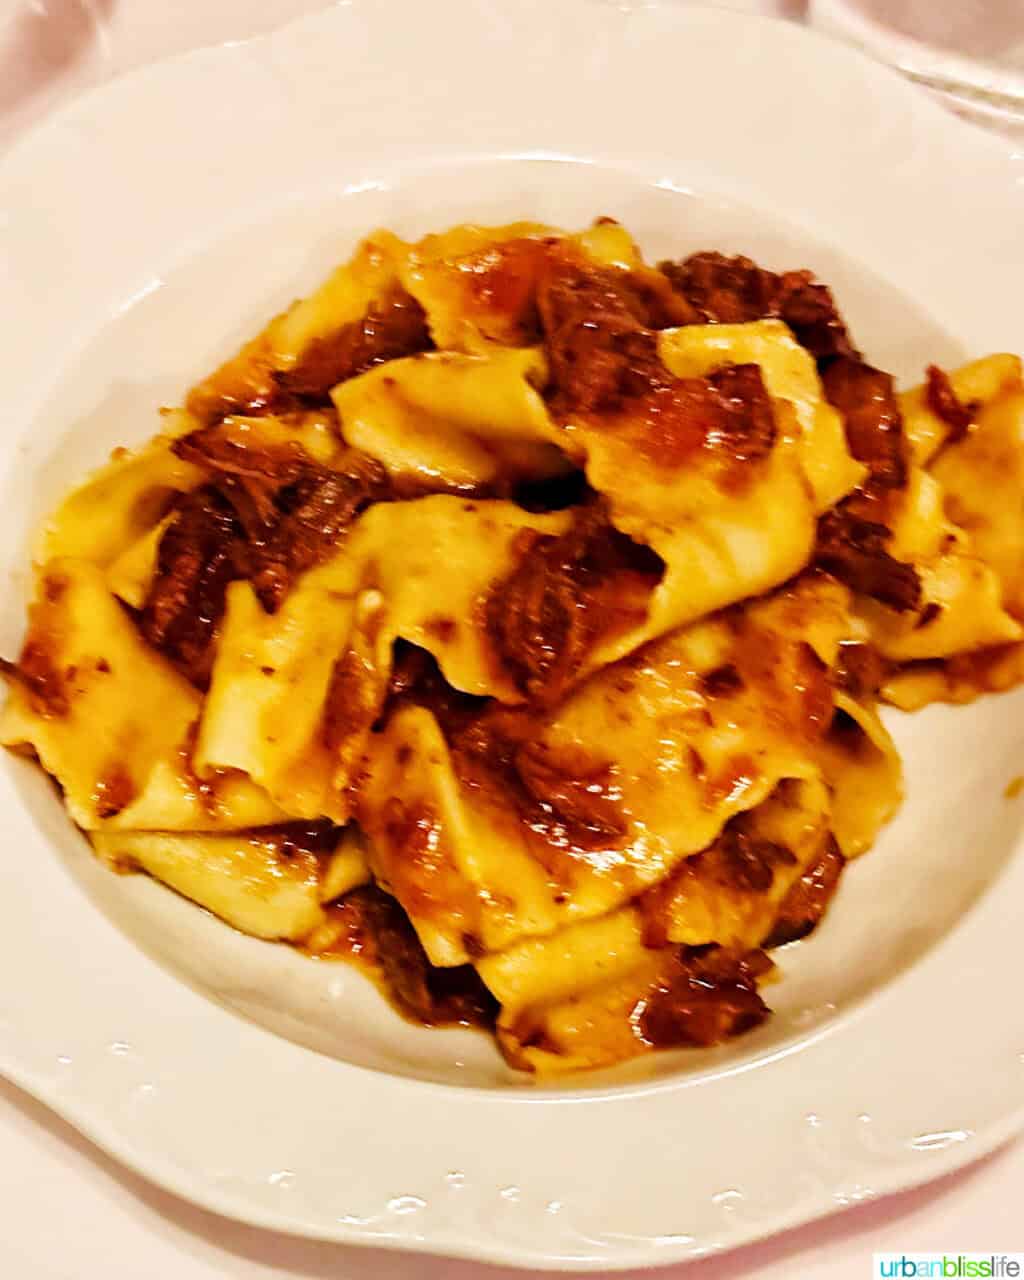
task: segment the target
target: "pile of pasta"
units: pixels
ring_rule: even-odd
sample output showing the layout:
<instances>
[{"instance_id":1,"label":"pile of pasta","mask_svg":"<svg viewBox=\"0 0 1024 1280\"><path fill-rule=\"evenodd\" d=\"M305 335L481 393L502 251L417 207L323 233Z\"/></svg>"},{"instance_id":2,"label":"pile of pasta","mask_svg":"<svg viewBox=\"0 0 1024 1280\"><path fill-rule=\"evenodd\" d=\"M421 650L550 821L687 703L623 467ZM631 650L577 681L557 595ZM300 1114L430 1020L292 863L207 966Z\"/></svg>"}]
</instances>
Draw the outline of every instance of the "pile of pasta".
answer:
<instances>
[{"instance_id":1,"label":"pile of pasta","mask_svg":"<svg viewBox=\"0 0 1024 1280\"><path fill-rule=\"evenodd\" d=\"M410 243L379 231L310 296L294 304L163 417L161 434L135 453L124 451L64 500L43 529L36 555L37 590L20 659L2 664L9 688L0 741L35 758L60 786L70 816L113 869L142 869L243 931L325 955L361 956L403 1011L427 1023L484 1022L513 1066L545 1074L606 1065L661 1046L715 1044L761 1023L771 949L805 935L821 920L846 862L866 850L901 802L901 764L876 708L881 699L906 710L1011 687L1024 673L1024 383L1018 358L996 354L949 373L932 366L922 386L902 394L858 353L828 290L805 271L775 272L712 252L652 267L620 224L603 218L578 235L528 223L496 228L466 225Z\"/></svg>"}]
</instances>

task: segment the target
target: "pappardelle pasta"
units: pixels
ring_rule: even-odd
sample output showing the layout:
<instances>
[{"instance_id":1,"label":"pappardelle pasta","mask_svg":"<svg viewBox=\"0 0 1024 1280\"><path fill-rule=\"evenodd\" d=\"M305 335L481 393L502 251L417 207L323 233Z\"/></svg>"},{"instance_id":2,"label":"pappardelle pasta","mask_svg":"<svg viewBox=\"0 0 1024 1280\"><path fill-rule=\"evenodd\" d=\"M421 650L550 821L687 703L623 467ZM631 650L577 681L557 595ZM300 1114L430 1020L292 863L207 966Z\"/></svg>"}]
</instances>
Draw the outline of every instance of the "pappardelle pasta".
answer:
<instances>
[{"instance_id":1,"label":"pappardelle pasta","mask_svg":"<svg viewBox=\"0 0 1024 1280\"><path fill-rule=\"evenodd\" d=\"M359 958L402 1012L424 1023L487 1025L512 1066L545 1075L611 1064L660 1047L714 1045L762 1023L773 950L818 926L849 860L866 851L901 803L901 763L877 711L880 700L906 710L1008 688L1024 678L1024 379L1018 357L993 354L949 373L931 365L921 386L903 394L856 349L828 289L805 271L777 273L711 251L652 267L620 224L602 218L578 235L535 224L458 227L411 244L383 231L189 393L146 447L118 455L61 503L41 532L26 638L19 658L0 667L8 685L0 742L37 760L59 785L70 816L111 868L144 871L244 932L326 957Z\"/></svg>"}]
</instances>

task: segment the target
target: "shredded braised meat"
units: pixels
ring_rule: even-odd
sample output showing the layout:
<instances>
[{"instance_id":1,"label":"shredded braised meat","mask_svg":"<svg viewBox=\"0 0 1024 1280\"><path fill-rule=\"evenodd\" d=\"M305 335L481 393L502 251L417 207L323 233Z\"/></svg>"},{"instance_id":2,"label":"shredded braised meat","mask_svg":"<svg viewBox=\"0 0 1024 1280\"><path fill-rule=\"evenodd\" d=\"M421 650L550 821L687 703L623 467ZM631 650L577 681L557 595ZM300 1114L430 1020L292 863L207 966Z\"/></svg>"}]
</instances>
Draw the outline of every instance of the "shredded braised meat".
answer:
<instances>
[{"instance_id":1,"label":"shredded braised meat","mask_svg":"<svg viewBox=\"0 0 1024 1280\"><path fill-rule=\"evenodd\" d=\"M746 814L729 822L711 849L697 855L696 861L707 868L713 877L728 887L746 891L763 892L769 890L774 882L776 868L793 864L795 858L791 851L784 846L753 834Z\"/></svg>"},{"instance_id":2,"label":"shredded braised meat","mask_svg":"<svg viewBox=\"0 0 1024 1280\"><path fill-rule=\"evenodd\" d=\"M178 456L210 473L212 483L230 504L248 540L254 543L263 540L278 519L275 497L282 488L298 479L310 465L310 458L302 446L293 440L273 446L261 441L257 447L243 435L228 430L226 422L196 430L174 441L171 448Z\"/></svg>"},{"instance_id":3,"label":"shredded braised meat","mask_svg":"<svg viewBox=\"0 0 1024 1280\"><path fill-rule=\"evenodd\" d=\"M862 487L820 518L815 561L854 590L901 612L917 609L921 598L921 581L915 567L895 559L888 550L891 539L888 513L891 495L906 486L909 470L909 452L904 432L902 417L891 376L854 357L838 357L823 368L822 381L827 398L843 415L850 453L867 467L869 474Z\"/></svg>"},{"instance_id":4,"label":"shredded braised meat","mask_svg":"<svg viewBox=\"0 0 1024 1280\"><path fill-rule=\"evenodd\" d=\"M555 752L544 742L526 740L519 745L514 757L515 768L525 790L546 816L550 815L570 833L575 844L585 847L619 844L626 833L628 827L618 791L608 766L588 760L581 752L578 756Z\"/></svg>"},{"instance_id":5,"label":"shredded braised meat","mask_svg":"<svg viewBox=\"0 0 1024 1280\"><path fill-rule=\"evenodd\" d=\"M760 267L750 259L742 256L729 257L715 252L700 252L678 263L664 262L658 266L693 310L690 322L741 323L777 317L789 325L797 339L818 360L857 354L829 289L817 281L809 271L793 271L777 274Z\"/></svg>"},{"instance_id":6,"label":"shredded braised meat","mask_svg":"<svg viewBox=\"0 0 1024 1280\"><path fill-rule=\"evenodd\" d=\"M819 521L815 554L816 563L857 592L873 598L895 610L905 612L917 609L921 599L920 576L912 565L896 560L887 549L891 534L887 525L867 519L858 514L854 498L827 512Z\"/></svg>"},{"instance_id":7,"label":"shredded braised meat","mask_svg":"<svg viewBox=\"0 0 1024 1280\"><path fill-rule=\"evenodd\" d=\"M233 579L249 579L265 608L275 612L298 576L330 556L355 516L386 491L385 473L376 461L353 451L342 455L332 468L315 462L294 442L271 448L247 448L219 426L200 429L174 442L175 452L209 472L209 483L179 497L158 548L156 570L139 621L145 639L171 659L200 689L207 685L214 654L214 641L223 615L227 586Z\"/></svg>"},{"instance_id":8,"label":"shredded braised meat","mask_svg":"<svg viewBox=\"0 0 1024 1280\"><path fill-rule=\"evenodd\" d=\"M667 467L685 467L702 449L711 449L728 463L745 463L764 457L773 448L777 432L773 407L758 365L725 366L706 377L677 378L663 365L658 352L657 320L633 277L568 256L553 256L538 291L539 309L550 367L549 399L555 417L579 415L612 419L628 406L630 440L642 454ZM733 466L722 477L741 481L747 469Z\"/></svg>"},{"instance_id":9,"label":"shredded braised meat","mask_svg":"<svg viewBox=\"0 0 1024 1280\"><path fill-rule=\"evenodd\" d=\"M478 792L495 794L504 803L513 802L526 832L537 838L538 855L544 861L552 850L587 851L619 847L628 831L628 822L611 768L581 751L557 751L537 738L538 721L530 714L493 705L456 728L449 738L454 767L461 781Z\"/></svg>"},{"instance_id":10,"label":"shredded braised meat","mask_svg":"<svg viewBox=\"0 0 1024 1280\"><path fill-rule=\"evenodd\" d=\"M357 917L363 953L374 966L399 1009L412 1019L429 1026L458 1025L494 1027L498 1005L471 964L439 969L431 964L406 914L396 900L374 886L364 886L349 893L344 900L344 909Z\"/></svg>"},{"instance_id":11,"label":"shredded braised meat","mask_svg":"<svg viewBox=\"0 0 1024 1280\"><path fill-rule=\"evenodd\" d=\"M711 417L713 424L709 430L708 443L721 448L730 457L740 461L752 461L766 456L775 445L777 430L772 404L759 366L755 364L742 364L724 367L711 373L706 381L712 389L717 403Z\"/></svg>"},{"instance_id":12,"label":"shredded braised meat","mask_svg":"<svg viewBox=\"0 0 1024 1280\"><path fill-rule=\"evenodd\" d=\"M329 404L329 392L337 384L390 360L424 352L433 348L424 310L416 300L403 289L398 287L373 303L360 321L346 325L333 333L313 340L305 350L294 367L274 374L277 386L308 404Z\"/></svg>"},{"instance_id":13,"label":"shredded braised meat","mask_svg":"<svg viewBox=\"0 0 1024 1280\"><path fill-rule=\"evenodd\" d=\"M228 583L238 575L239 559L243 545L242 530L231 505L215 487L208 485L180 497L173 519L161 537L157 555L156 571L140 616L140 627L145 640L173 660L194 683L202 687L207 683L213 658L213 640L224 610L225 595Z\"/></svg>"},{"instance_id":14,"label":"shredded braised meat","mask_svg":"<svg viewBox=\"0 0 1024 1280\"><path fill-rule=\"evenodd\" d=\"M860 642L842 641L832 675L834 685L855 699L874 698L887 675L887 663L872 645Z\"/></svg>"},{"instance_id":15,"label":"shredded braised meat","mask_svg":"<svg viewBox=\"0 0 1024 1280\"><path fill-rule=\"evenodd\" d=\"M571 256L552 254L538 287L538 309L550 367L549 393L555 414L608 412L618 409L625 401L658 386L666 386L673 380L659 359L651 312L644 298L631 287L628 274L608 268L601 268Z\"/></svg>"},{"instance_id":16,"label":"shredded braised meat","mask_svg":"<svg viewBox=\"0 0 1024 1280\"><path fill-rule=\"evenodd\" d=\"M836 890L846 862L834 839L830 838L828 845L822 854L803 874L787 893L780 906L779 913L770 935L762 945L771 948L802 938L814 930L824 916Z\"/></svg>"},{"instance_id":17,"label":"shredded braised meat","mask_svg":"<svg viewBox=\"0 0 1024 1280\"><path fill-rule=\"evenodd\" d=\"M238 574L249 578L266 609L275 611L298 576L331 554L344 530L368 504L387 496L387 476L382 466L375 460L354 450L344 452L328 466L314 461L297 443L290 442L274 447L245 448L221 427L198 429L174 443L174 452L211 472L212 482L233 512L246 537L245 571Z\"/></svg>"},{"instance_id":18,"label":"shredded braised meat","mask_svg":"<svg viewBox=\"0 0 1024 1280\"><path fill-rule=\"evenodd\" d=\"M189 392L185 408L204 425L214 425L230 414L253 416L283 413L328 403L331 387L388 359L419 353L432 347L422 307L403 290L398 288L371 305L361 320L311 342L291 369L281 370L267 334L261 334Z\"/></svg>"},{"instance_id":19,"label":"shredded braised meat","mask_svg":"<svg viewBox=\"0 0 1024 1280\"><path fill-rule=\"evenodd\" d=\"M279 516L263 541L252 548L251 581L265 608L275 611L299 575L325 560L336 548L341 535L363 509L386 493L386 474L378 462L366 456L353 453L330 468L311 463L294 482L283 488L277 498Z\"/></svg>"},{"instance_id":20,"label":"shredded braised meat","mask_svg":"<svg viewBox=\"0 0 1024 1280\"><path fill-rule=\"evenodd\" d=\"M310 463L310 457L297 441L285 441L278 445L271 445L261 440L257 446L244 436L228 429L228 424L218 424L193 431L175 440L171 446L175 454L201 468L215 473L220 480L227 476L269 484L275 489L296 479Z\"/></svg>"},{"instance_id":21,"label":"shredded braised meat","mask_svg":"<svg viewBox=\"0 0 1024 1280\"><path fill-rule=\"evenodd\" d=\"M877 490L902 488L906 483L908 471L908 453L901 414L892 377L856 358L840 357L829 362L821 374L826 397L843 415L848 445L852 455L869 469L871 485Z\"/></svg>"},{"instance_id":22,"label":"shredded braised meat","mask_svg":"<svg viewBox=\"0 0 1024 1280\"><path fill-rule=\"evenodd\" d=\"M931 411L949 426L950 430L945 443L955 443L960 440L968 433L975 419L976 407L962 402L957 395L946 372L933 363L927 367L926 400Z\"/></svg>"},{"instance_id":23,"label":"shredded braised meat","mask_svg":"<svg viewBox=\"0 0 1024 1280\"><path fill-rule=\"evenodd\" d=\"M757 980L772 968L772 961L760 950L740 952L715 945L680 948L661 985L637 1006L637 1026L643 1038L654 1047L711 1046L751 1029L769 1017L769 1009L758 993Z\"/></svg>"},{"instance_id":24,"label":"shredded braised meat","mask_svg":"<svg viewBox=\"0 0 1024 1280\"><path fill-rule=\"evenodd\" d=\"M785 846L756 835L752 828L749 814L741 814L730 819L714 842L700 853L685 859L674 875L642 894L638 900L642 923L644 946L657 949L669 946L674 904L685 899L687 882L715 883L732 892L751 893L767 893L772 887L778 867L793 866L796 856Z\"/></svg>"},{"instance_id":25,"label":"shredded braised meat","mask_svg":"<svg viewBox=\"0 0 1024 1280\"><path fill-rule=\"evenodd\" d=\"M297 401L278 386L274 378L272 353L265 335L259 335L190 391L185 402L185 409L203 425L214 425L230 414L254 416L279 412L301 407Z\"/></svg>"},{"instance_id":26,"label":"shredded braised meat","mask_svg":"<svg viewBox=\"0 0 1024 1280\"><path fill-rule=\"evenodd\" d=\"M629 299L629 304L646 325L654 329L685 323L691 318L691 310L658 273L600 266L573 244L557 236L516 238L452 259L449 268L461 287L463 309L484 335L504 345L532 345L542 337L541 296L547 295L550 282L568 269L581 268L604 278L611 290Z\"/></svg>"},{"instance_id":27,"label":"shredded braised meat","mask_svg":"<svg viewBox=\"0 0 1024 1280\"><path fill-rule=\"evenodd\" d=\"M663 574L663 564L652 551L635 543L612 527L602 506L595 503L578 510L569 531L558 536L526 531L517 544L517 565L506 578L496 584L487 599L484 613L487 636L504 668L510 672L524 697L549 702L559 697L578 674L583 659L598 637L642 620L652 592Z\"/></svg>"}]
</instances>

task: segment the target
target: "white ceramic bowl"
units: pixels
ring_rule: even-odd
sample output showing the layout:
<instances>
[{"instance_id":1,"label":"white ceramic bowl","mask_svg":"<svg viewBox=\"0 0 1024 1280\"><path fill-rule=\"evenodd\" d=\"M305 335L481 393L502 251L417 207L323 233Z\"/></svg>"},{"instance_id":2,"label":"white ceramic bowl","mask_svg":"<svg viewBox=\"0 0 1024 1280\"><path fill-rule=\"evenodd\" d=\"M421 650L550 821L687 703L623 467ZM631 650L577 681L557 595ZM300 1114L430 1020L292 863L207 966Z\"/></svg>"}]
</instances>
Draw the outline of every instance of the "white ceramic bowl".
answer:
<instances>
[{"instance_id":1,"label":"white ceramic bowl","mask_svg":"<svg viewBox=\"0 0 1024 1280\"><path fill-rule=\"evenodd\" d=\"M357 972L241 937L150 881L112 876L93 860L44 779L22 761L0 760L2 959L12 980L0 985L0 1068L137 1170L209 1207L253 1222L321 1237L564 1268L626 1267L705 1253L937 1174L990 1147L1017 1126L1024 1108L1024 1026L1008 984L1018 965L1024 862L1016 855L1023 805L1002 794L1024 760L1023 694L891 720L908 767L908 803L873 852L851 869L825 927L785 953L773 1021L717 1051L663 1054L545 1091L511 1074L483 1036L403 1024ZM118 443L142 440L156 428L155 411L380 223L412 235L453 222L530 216L574 226L606 213L622 218L654 258L709 247L750 253L773 266L811 266L830 282L869 357L909 380L929 361L1022 346L1021 180L1007 149L965 128L867 59L787 25L691 8L534 0L511 6L435 0L429 5L339 7L259 41L200 52L123 78L77 104L19 145L1 165L4 436L0 448L1 650L12 651L22 628L28 531L57 495Z\"/></svg>"}]
</instances>

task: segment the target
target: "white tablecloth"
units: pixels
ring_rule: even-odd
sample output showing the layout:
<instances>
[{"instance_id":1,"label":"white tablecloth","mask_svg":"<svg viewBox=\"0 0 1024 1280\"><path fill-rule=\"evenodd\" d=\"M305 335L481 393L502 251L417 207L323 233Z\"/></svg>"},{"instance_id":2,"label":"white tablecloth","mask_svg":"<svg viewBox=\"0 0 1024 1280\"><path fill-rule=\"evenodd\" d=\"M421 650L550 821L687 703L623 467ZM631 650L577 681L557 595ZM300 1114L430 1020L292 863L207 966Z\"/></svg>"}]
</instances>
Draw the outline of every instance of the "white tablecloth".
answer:
<instances>
[{"instance_id":1,"label":"white tablecloth","mask_svg":"<svg viewBox=\"0 0 1024 1280\"><path fill-rule=\"evenodd\" d=\"M325 1280L513 1280L520 1275L472 1265L350 1250L288 1238L222 1220L154 1188L113 1162L33 1100L0 1080L0 1277L7 1280L211 1280L215 1277ZM326 5L323 0L0 0L0 145L78 92L128 68L203 44L245 37ZM923 1188L866 1205L728 1255L660 1273L667 1279L686 1273L687 1280L863 1280L871 1274L871 1254L876 1251L1024 1250L1020 1195L1024 1187L1024 1142L1015 1143L966 1170ZM799 20L804 0L728 0L730 7L779 14Z\"/></svg>"}]
</instances>

